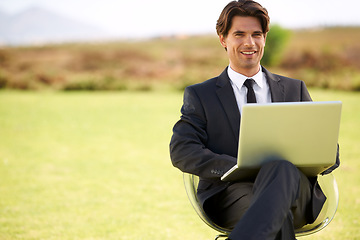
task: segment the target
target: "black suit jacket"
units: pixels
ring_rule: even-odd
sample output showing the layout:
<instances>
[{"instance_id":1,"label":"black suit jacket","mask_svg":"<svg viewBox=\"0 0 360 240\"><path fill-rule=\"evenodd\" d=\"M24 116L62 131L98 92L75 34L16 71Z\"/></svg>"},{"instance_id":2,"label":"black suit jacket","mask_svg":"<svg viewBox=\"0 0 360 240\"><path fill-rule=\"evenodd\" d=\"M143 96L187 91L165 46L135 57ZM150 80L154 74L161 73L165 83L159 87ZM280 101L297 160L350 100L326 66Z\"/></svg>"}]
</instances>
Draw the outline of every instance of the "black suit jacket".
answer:
<instances>
[{"instance_id":1,"label":"black suit jacket","mask_svg":"<svg viewBox=\"0 0 360 240\"><path fill-rule=\"evenodd\" d=\"M219 180L221 176L236 164L238 145L240 121L240 114L235 97L226 69L217 77L213 78L201 83L190 86L185 89L183 105L181 111L182 115L180 120L176 123L173 129L173 135L170 144L170 154L173 165L182 171L200 176L200 182L198 188L198 197L203 207L206 200L225 189L230 184ZM272 102L288 102L311 101L311 98L303 81L289 78L271 73L262 67L269 85ZM319 186L315 178L311 180L313 187L313 219L308 220L311 222L315 220L323 205L326 199ZM326 173L330 172L339 165L339 160L337 157L337 163Z\"/></svg>"}]
</instances>

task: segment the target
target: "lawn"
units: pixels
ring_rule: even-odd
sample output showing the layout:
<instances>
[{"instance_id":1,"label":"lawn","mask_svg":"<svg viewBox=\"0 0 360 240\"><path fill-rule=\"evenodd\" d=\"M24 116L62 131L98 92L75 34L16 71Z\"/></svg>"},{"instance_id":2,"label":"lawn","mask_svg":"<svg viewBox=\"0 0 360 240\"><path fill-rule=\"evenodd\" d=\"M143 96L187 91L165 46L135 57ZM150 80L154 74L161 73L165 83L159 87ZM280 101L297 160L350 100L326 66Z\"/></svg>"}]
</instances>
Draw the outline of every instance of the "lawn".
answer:
<instances>
[{"instance_id":1,"label":"lawn","mask_svg":"<svg viewBox=\"0 0 360 240\"><path fill-rule=\"evenodd\" d=\"M24 92L0 91L0 240L25 239L127 239L131 240L166 239L194 239L198 240L213 239L216 233L199 220L188 201L183 185L181 172L171 166L168 149L172 126L179 119L183 93L166 91L138 92L75 92L71 93L57 92ZM360 189L359 158L360 132L360 94L351 92L329 91L311 89L313 100L340 100L344 102L340 138L342 166L335 173L340 192L340 202L337 215L327 228L311 237L305 237L301 239L359 239Z\"/></svg>"}]
</instances>

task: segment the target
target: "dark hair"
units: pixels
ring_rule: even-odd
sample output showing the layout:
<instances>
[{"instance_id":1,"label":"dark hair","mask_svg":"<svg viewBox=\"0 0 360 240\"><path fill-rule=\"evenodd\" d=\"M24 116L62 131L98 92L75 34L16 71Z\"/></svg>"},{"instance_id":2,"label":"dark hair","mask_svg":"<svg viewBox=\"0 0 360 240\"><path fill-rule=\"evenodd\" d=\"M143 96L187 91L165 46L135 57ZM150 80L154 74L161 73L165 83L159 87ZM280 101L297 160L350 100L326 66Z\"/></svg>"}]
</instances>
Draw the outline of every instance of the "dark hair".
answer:
<instances>
[{"instance_id":1,"label":"dark hair","mask_svg":"<svg viewBox=\"0 0 360 240\"><path fill-rule=\"evenodd\" d=\"M237 1L233 1L228 4L223 10L220 15L216 25L216 29L218 36L222 35L225 37L227 36L232 24L232 20L234 16L248 16L255 17L259 20L264 34L269 31L269 27L270 19L267 10L258 3L252 0L241 0Z\"/></svg>"}]
</instances>

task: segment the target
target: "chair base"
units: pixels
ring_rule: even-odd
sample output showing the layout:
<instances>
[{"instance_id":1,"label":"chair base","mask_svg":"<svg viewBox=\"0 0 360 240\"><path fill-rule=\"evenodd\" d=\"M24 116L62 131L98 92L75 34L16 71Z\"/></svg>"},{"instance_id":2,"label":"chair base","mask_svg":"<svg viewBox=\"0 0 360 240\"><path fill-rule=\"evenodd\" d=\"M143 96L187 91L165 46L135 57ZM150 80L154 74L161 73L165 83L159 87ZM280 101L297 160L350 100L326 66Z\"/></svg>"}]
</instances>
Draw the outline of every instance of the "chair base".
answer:
<instances>
[{"instance_id":1,"label":"chair base","mask_svg":"<svg viewBox=\"0 0 360 240\"><path fill-rule=\"evenodd\" d=\"M225 238L225 240L228 238L228 235L222 234L218 235L215 237L215 240L217 240L221 238Z\"/></svg>"}]
</instances>

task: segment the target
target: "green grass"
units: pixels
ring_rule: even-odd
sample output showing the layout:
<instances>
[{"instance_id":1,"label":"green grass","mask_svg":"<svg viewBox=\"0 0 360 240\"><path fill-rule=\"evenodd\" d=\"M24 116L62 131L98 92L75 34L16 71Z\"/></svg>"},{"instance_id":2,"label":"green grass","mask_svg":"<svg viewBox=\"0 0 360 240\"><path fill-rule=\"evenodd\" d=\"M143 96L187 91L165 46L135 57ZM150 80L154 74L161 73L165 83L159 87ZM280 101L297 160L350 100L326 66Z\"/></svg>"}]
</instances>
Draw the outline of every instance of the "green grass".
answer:
<instances>
[{"instance_id":1,"label":"green grass","mask_svg":"<svg viewBox=\"0 0 360 240\"><path fill-rule=\"evenodd\" d=\"M0 91L0 239L131 239L213 239L216 233L202 222L190 206L183 185L181 172L171 166L168 149L172 126L178 120L182 99L182 92L122 92L70 93L22 92ZM358 126L360 119L360 94L311 89L314 100L340 100L344 103L340 137L342 166L335 174L340 190L340 204L336 217L324 231L302 239L359 239L360 189L359 159L360 131Z\"/></svg>"}]
</instances>

